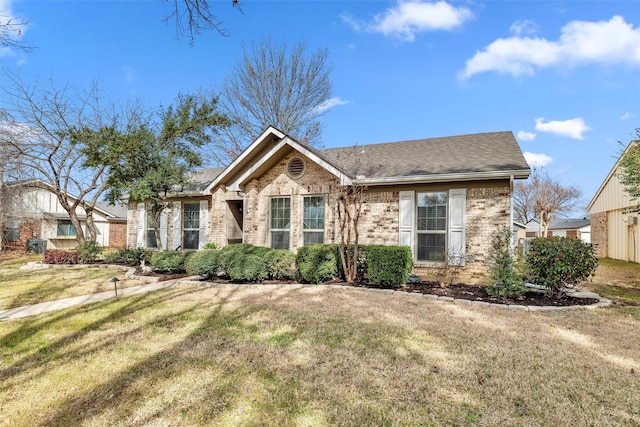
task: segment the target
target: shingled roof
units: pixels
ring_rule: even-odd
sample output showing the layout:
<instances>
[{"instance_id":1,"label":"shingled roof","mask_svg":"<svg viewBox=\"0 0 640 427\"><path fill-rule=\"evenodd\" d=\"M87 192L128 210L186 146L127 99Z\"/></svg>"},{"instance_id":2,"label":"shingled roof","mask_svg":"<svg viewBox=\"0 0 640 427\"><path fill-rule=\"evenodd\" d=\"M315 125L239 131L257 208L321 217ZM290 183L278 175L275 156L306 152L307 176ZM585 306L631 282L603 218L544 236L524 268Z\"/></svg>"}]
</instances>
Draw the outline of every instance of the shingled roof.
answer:
<instances>
[{"instance_id":1,"label":"shingled roof","mask_svg":"<svg viewBox=\"0 0 640 427\"><path fill-rule=\"evenodd\" d=\"M525 178L529 175L530 169L512 132L506 131L424 139L322 150L322 154L330 161L340 166L342 170L348 171L354 178L362 178L376 180L387 178L468 175L489 175L493 174L514 175Z\"/></svg>"}]
</instances>

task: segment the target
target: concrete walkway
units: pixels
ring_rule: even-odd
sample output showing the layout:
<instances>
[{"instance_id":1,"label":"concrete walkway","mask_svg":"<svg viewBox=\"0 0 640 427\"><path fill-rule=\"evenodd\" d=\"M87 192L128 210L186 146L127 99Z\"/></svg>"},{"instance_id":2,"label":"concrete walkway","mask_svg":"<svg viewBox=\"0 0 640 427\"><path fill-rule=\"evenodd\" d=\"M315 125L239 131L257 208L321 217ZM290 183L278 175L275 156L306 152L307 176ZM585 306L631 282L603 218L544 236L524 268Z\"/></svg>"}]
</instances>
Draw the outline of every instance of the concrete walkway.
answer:
<instances>
[{"instance_id":1,"label":"concrete walkway","mask_svg":"<svg viewBox=\"0 0 640 427\"><path fill-rule=\"evenodd\" d=\"M98 293L67 298L26 306L3 310L0 310L0 321L11 320L68 308L74 306L96 302L112 298L115 298L115 290ZM165 288L170 287L184 280L189 280L189 277L153 283L120 289L117 290L118 297L143 293Z\"/></svg>"}]
</instances>

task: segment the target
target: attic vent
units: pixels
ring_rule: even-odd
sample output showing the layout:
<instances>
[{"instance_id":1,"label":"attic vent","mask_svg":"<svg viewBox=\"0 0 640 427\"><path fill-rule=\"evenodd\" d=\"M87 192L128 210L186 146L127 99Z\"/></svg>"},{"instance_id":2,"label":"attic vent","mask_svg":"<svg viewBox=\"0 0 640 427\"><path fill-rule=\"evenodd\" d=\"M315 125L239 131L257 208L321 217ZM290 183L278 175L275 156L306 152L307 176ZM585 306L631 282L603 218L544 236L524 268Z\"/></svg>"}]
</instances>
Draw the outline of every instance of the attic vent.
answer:
<instances>
[{"instance_id":1,"label":"attic vent","mask_svg":"<svg viewBox=\"0 0 640 427\"><path fill-rule=\"evenodd\" d=\"M288 168L288 173L291 178L297 179L303 176L305 171L305 164L302 159L295 157L297 158L293 158L289 161Z\"/></svg>"}]
</instances>

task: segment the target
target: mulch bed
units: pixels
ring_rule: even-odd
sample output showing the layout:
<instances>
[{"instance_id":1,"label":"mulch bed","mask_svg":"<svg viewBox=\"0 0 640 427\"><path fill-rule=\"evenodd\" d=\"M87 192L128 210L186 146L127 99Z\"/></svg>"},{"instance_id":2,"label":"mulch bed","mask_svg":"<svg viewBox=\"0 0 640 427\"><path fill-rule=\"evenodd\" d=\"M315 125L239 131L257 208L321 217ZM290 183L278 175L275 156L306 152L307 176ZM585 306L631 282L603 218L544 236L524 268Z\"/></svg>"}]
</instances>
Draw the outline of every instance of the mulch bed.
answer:
<instances>
[{"instance_id":1,"label":"mulch bed","mask_svg":"<svg viewBox=\"0 0 640 427\"><path fill-rule=\"evenodd\" d=\"M596 298L577 298L569 296L561 299L552 298L548 296L543 292L536 290L532 290L526 293L518 299L511 299L503 300L490 296L487 292L484 286L471 285L458 283L443 287L438 283L431 282L421 282L417 283L409 283L398 289L398 291L436 295L474 301L480 301L498 304L537 306L559 306L590 305L599 302ZM373 287L366 284L354 284L354 286Z\"/></svg>"},{"instance_id":2,"label":"mulch bed","mask_svg":"<svg viewBox=\"0 0 640 427\"><path fill-rule=\"evenodd\" d=\"M438 282L421 282L409 283L394 290L405 292L428 294L474 301L480 301L498 304L537 306L552 306L559 307L594 304L600 302L596 299L590 298L577 298L569 296L559 299L548 297L545 293L538 290L532 290L517 299L502 300L488 295L485 286L456 283L443 288ZM158 277L162 280L170 280L189 276L186 274L164 274L156 272L143 274L139 267L136 274ZM379 288L366 283L348 283L336 281L329 283L339 285L372 288ZM292 284L297 282L266 280L260 284ZM219 277L209 282L221 284L235 283L230 280Z\"/></svg>"}]
</instances>

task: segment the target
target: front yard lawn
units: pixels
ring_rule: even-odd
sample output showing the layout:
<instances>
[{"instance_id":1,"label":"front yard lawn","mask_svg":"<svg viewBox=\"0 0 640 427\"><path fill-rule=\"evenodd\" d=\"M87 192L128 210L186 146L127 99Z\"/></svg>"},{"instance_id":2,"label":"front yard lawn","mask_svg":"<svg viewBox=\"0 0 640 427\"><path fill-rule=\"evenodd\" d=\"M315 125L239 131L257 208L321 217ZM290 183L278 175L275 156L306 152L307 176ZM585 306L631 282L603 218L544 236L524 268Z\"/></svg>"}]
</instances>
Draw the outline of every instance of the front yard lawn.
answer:
<instances>
[{"instance_id":1,"label":"front yard lawn","mask_svg":"<svg viewBox=\"0 0 640 427\"><path fill-rule=\"evenodd\" d=\"M0 310L12 308L65 298L112 290L114 285L108 279L115 277L119 278L118 288L124 288L143 284L141 280L124 279L124 269L74 266L57 267L52 269L21 270L18 268L30 261L41 261L41 256L24 257L0 260Z\"/></svg>"},{"instance_id":2,"label":"front yard lawn","mask_svg":"<svg viewBox=\"0 0 640 427\"><path fill-rule=\"evenodd\" d=\"M0 424L15 426L56 425L134 426L139 425L312 425L316 426L413 425L640 425L640 320L611 309L541 312L526 312L431 301L424 298L354 290L311 287L269 287L218 288L199 285L182 285L152 293L110 300L26 319L0 323Z\"/></svg>"}]
</instances>

